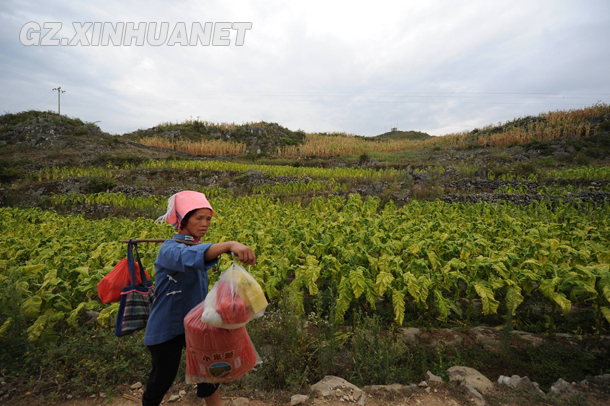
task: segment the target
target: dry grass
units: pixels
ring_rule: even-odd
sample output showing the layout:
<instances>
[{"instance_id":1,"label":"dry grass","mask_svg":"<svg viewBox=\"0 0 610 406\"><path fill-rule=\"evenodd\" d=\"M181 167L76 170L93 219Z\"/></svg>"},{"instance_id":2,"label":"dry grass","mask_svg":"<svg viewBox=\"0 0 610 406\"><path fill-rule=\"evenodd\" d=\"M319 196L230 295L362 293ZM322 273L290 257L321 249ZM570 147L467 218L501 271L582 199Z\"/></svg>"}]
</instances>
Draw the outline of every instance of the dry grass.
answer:
<instances>
[{"instance_id":1,"label":"dry grass","mask_svg":"<svg viewBox=\"0 0 610 406\"><path fill-rule=\"evenodd\" d=\"M139 143L150 146L158 147L182 151L192 154L201 155L233 155L245 153L246 149L246 144L231 141L213 140L194 141L186 140L177 140L161 137L147 137L139 140Z\"/></svg>"},{"instance_id":2,"label":"dry grass","mask_svg":"<svg viewBox=\"0 0 610 406\"><path fill-rule=\"evenodd\" d=\"M331 136L316 134L307 134L305 139L304 144L284 147L278 151L278 156L282 158L305 157L325 157L368 154L375 152L384 153L395 152L410 149L417 148L418 141L406 140L369 140L349 134L339 133Z\"/></svg>"},{"instance_id":3,"label":"dry grass","mask_svg":"<svg viewBox=\"0 0 610 406\"><path fill-rule=\"evenodd\" d=\"M522 126L509 126L510 122L505 123L503 131L492 134L493 125L486 126L482 130L475 134L471 132L464 132L449 134L434 140L449 146L463 147L473 143L482 147L506 147L514 145L522 145L534 141L543 141L563 137L587 137L595 135L595 131L588 119L610 113L610 106L602 103L597 105L581 109L551 112L539 115L544 121L534 121ZM432 141L425 140L422 146Z\"/></svg>"}]
</instances>

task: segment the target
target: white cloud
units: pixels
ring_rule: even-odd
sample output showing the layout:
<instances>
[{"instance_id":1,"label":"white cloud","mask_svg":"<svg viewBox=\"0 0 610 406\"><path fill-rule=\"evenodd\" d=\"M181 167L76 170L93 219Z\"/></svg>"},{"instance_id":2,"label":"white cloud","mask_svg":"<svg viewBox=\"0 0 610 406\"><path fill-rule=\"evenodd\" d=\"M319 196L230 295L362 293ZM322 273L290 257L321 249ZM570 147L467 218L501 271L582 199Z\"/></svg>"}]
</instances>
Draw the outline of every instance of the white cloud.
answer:
<instances>
[{"instance_id":1,"label":"white cloud","mask_svg":"<svg viewBox=\"0 0 610 406\"><path fill-rule=\"evenodd\" d=\"M306 131L343 131L373 136L392 126L440 134L469 129L512 118L562 108L575 108L610 99L610 85L606 72L610 56L610 5L604 1L470 1L465 3L450 1L380 1L362 5L345 1L324 2L316 0L305 2L263 1L211 2L189 1L155 1L88 3L67 2L5 2L0 7L0 74L0 110L14 112L34 108L55 109L56 102L47 94L56 86L66 89L64 113L90 121L100 121L103 130L119 133L198 116L204 120L238 122L263 120ZM27 22L62 21L68 36L72 22L169 22L172 27L177 23L210 22L253 22L253 29L246 32L244 46L212 47L151 46L135 47L25 47L19 43L19 29Z\"/></svg>"}]
</instances>

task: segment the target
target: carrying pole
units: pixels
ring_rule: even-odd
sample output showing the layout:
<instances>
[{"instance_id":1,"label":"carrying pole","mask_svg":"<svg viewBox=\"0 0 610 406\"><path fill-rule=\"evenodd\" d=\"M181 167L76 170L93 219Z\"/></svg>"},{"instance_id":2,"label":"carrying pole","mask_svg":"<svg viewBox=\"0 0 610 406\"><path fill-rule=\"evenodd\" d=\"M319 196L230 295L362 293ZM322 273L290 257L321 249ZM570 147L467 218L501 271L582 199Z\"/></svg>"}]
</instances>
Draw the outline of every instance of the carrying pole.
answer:
<instances>
[{"instance_id":1,"label":"carrying pole","mask_svg":"<svg viewBox=\"0 0 610 406\"><path fill-rule=\"evenodd\" d=\"M134 239L136 240L131 240L132 243L153 242L151 243L163 243L163 242L172 240L177 242L186 244L187 245L197 245L202 243L191 241L182 240L170 239ZM122 240L123 243L128 243L131 241L129 240Z\"/></svg>"}]
</instances>

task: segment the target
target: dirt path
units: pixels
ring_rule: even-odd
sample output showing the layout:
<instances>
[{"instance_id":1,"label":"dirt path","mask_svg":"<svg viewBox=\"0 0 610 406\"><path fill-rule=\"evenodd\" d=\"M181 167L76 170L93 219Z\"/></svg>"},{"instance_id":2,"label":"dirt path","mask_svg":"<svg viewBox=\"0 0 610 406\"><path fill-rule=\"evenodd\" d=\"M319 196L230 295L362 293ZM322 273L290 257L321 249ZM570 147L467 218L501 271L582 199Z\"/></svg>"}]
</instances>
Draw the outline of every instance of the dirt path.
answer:
<instances>
[{"instance_id":1,"label":"dirt path","mask_svg":"<svg viewBox=\"0 0 610 406\"><path fill-rule=\"evenodd\" d=\"M430 389L418 388L414 390L403 390L395 392L385 391L372 391L364 393L366 406L466 406L475 405L474 399L466 395L460 388L445 384ZM610 396L595 392L589 393L581 392L574 397L563 400L497 388L485 396L489 405L515 406L519 405L546 406L571 406L577 404L581 406L610 406ZM140 394L128 389L118 389L114 396L105 398L100 396L79 398L68 400L66 398L53 400L30 396L0 401L0 405L14 406L21 405L94 406L141 406ZM257 399L233 396L222 394L223 406L286 406L291 405L291 395L283 393L275 395L263 394ZM161 405L168 406L205 406L204 400L196 398L194 389L183 392L180 397L179 390L185 390L179 387L175 390L172 388ZM330 398L318 398L310 396L307 400L300 404L304 406L338 406L357 405L358 403L334 397ZM175 401L169 401L172 396L177 397Z\"/></svg>"},{"instance_id":2,"label":"dirt path","mask_svg":"<svg viewBox=\"0 0 610 406\"><path fill-rule=\"evenodd\" d=\"M446 391L440 390L428 393L422 390L408 395L404 394L366 394L365 406L401 406L405 405L422 406L464 406L472 403L457 399ZM5 405L45 405L50 404L62 406L138 406L142 403L138 400L121 397L111 398L84 398L68 400L57 400L54 404L41 399L29 397L10 401ZM223 396L223 406L268 406L291 405L290 399L279 398L262 400ZM311 398L300 405L307 406L337 406L356 405L357 403L343 401L339 399ZM204 406L205 404L202 399L197 399L193 391L177 401L168 402L169 395L162 405L191 406Z\"/></svg>"}]
</instances>

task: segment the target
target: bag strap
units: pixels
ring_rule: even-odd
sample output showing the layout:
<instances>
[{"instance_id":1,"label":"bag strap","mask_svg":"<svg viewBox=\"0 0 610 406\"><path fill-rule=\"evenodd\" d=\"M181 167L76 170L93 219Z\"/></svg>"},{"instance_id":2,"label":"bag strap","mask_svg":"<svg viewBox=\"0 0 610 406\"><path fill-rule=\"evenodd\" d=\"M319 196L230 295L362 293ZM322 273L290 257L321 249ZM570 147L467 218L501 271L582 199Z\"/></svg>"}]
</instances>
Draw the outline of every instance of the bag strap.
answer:
<instances>
[{"instance_id":1,"label":"bag strap","mask_svg":"<svg viewBox=\"0 0 610 406\"><path fill-rule=\"evenodd\" d=\"M135 257L139 266L140 270L142 284L143 283L145 287L148 281L146 275L145 270L142 264L141 260L137 247L137 243L135 243L134 246L135 253Z\"/></svg>"},{"instance_id":2,"label":"bag strap","mask_svg":"<svg viewBox=\"0 0 610 406\"><path fill-rule=\"evenodd\" d=\"M143 283L145 287L148 281L137 249L137 243L133 242L133 239L130 239L128 245L127 262L130 276L130 280L131 286L135 286L137 284L134 256L133 252L135 248L137 261L139 266L142 283Z\"/></svg>"}]
</instances>

